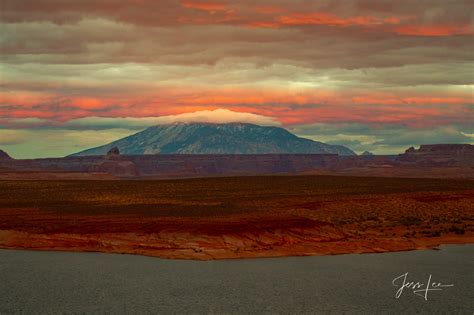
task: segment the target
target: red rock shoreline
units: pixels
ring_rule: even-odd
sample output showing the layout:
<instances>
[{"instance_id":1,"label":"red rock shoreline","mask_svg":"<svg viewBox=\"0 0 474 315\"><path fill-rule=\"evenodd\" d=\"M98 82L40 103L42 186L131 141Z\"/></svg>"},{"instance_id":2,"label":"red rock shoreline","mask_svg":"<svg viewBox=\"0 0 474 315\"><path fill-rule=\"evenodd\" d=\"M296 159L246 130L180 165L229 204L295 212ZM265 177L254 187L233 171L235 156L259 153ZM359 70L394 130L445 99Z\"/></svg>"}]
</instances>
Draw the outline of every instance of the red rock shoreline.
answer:
<instances>
[{"instance_id":1,"label":"red rock shoreline","mask_svg":"<svg viewBox=\"0 0 474 315\"><path fill-rule=\"evenodd\" d=\"M0 248L48 250L83 251L135 254L168 258L209 260L218 259L291 256L401 251L436 247L440 244L474 244L474 181L465 180L407 179L311 176L211 178L185 180L145 181L0 181Z\"/></svg>"},{"instance_id":2,"label":"red rock shoreline","mask_svg":"<svg viewBox=\"0 0 474 315\"><path fill-rule=\"evenodd\" d=\"M474 235L458 237L453 236L438 238L423 238L415 240L391 239L358 240L352 239L337 241L326 241L304 240L300 243L288 245L280 245L272 243L242 247L241 243L249 242L247 237L227 237L227 246L210 248L199 246L199 241L190 241L187 245L183 243L178 247L172 247L169 242L160 240L150 241L153 236L128 235L85 235L63 234L42 235L24 232L4 230L0 232L0 249L20 249L50 251L89 252L95 252L139 255L171 259L205 260L228 259L278 257L352 254L393 252L425 249L432 249L444 244L474 244Z\"/></svg>"}]
</instances>

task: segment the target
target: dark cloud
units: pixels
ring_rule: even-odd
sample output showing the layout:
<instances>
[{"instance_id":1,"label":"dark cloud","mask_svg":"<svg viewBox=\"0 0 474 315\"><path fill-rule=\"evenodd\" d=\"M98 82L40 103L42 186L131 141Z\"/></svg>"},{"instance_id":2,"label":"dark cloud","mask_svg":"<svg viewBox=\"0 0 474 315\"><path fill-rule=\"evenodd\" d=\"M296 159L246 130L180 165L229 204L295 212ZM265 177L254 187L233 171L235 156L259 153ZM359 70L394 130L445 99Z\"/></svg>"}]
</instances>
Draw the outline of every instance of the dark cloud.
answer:
<instances>
[{"instance_id":1,"label":"dark cloud","mask_svg":"<svg viewBox=\"0 0 474 315\"><path fill-rule=\"evenodd\" d=\"M114 0L71 0L67 1L57 0L2 0L2 19L11 22L38 20L42 21L47 20L56 21L60 23L77 21L77 16L99 16L130 23L157 25L166 25L172 22L176 24L186 21L197 23L204 23L209 20L199 20L207 16L212 22L233 23L240 21L255 21L257 16L262 19L266 16L268 21L275 17L288 15L294 13L329 12L343 18L353 16L387 16L410 17L415 16L417 21L424 22L470 22L472 18L472 1L466 0L457 0L448 4L443 0L424 0L415 2L407 0L398 1L382 0L354 0L312 1L262 0L257 3L248 0L240 1L221 0L217 1L185 0L163 0L159 1L149 0L142 0L138 1L126 0L118 2Z\"/></svg>"},{"instance_id":2,"label":"dark cloud","mask_svg":"<svg viewBox=\"0 0 474 315\"><path fill-rule=\"evenodd\" d=\"M6 62L78 63L112 63L135 62L188 65L193 64L214 64L224 59L243 58L255 64L287 63L304 67L357 69L367 67L389 67L413 64L472 61L473 40L469 40L474 33L472 17L468 12L472 12L473 6L467 1L457 1L448 6L442 1L419 2L405 1L393 3L376 1L319 1L308 2L264 1L258 6L248 1L231 2L181 1L41 1L24 0L20 1L4 1L0 21L8 22L2 26L5 39L2 43L2 54L7 55ZM284 15L299 14L318 12L324 16L318 18L319 24L287 25L278 29L247 27L261 19L274 20ZM391 29L392 23L422 25L427 23L446 36L402 36ZM334 16L337 21L370 18L376 19L375 25L353 25L339 27L324 19L325 15ZM469 32L465 34L444 34L442 29L446 25L467 25ZM262 13L257 8L266 6L280 8L271 14ZM225 10L213 10L211 4L221 4ZM223 14L232 14L233 18L221 19ZM383 22L391 17L398 22ZM57 21L67 21L70 17L70 23L66 24ZM202 9L208 4L209 10Z\"/></svg>"}]
</instances>

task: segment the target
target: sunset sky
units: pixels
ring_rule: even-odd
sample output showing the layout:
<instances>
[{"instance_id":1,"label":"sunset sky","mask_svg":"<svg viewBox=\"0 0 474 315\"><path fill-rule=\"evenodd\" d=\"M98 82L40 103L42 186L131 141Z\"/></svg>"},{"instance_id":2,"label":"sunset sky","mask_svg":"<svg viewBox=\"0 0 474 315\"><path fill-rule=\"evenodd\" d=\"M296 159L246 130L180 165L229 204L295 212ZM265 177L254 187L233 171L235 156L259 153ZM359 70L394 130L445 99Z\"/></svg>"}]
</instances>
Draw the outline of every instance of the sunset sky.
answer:
<instances>
[{"instance_id":1,"label":"sunset sky","mask_svg":"<svg viewBox=\"0 0 474 315\"><path fill-rule=\"evenodd\" d=\"M410 146L425 143L474 143L474 4L472 0L393 1L373 0L316 1L276 0L272 1L124 0L0 0L0 147L16 158L62 156L115 140L155 124L177 121L247 122L284 127L301 136L333 144L344 144L358 153L367 150L377 153L399 153Z\"/></svg>"}]
</instances>

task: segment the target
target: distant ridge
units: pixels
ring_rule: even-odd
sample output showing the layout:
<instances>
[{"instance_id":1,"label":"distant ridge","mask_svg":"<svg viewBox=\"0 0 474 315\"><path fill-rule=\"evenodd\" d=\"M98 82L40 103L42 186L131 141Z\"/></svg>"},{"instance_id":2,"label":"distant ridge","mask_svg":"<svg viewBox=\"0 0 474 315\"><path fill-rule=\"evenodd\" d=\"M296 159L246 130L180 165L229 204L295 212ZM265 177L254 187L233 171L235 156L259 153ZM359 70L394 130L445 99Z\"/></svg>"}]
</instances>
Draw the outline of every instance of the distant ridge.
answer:
<instances>
[{"instance_id":1,"label":"distant ridge","mask_svg":"<svg viewBox=\"0 0 474 315\"><path fill-rule=\"evenodd\" d=\"M203 123L175 123L166 125L153 126L135 134L104 145L79 152L71 156L105 155L110 149L115 147L124 155L165 154L269 154L276 153L325 154L356 155L353 151L343 146L327 144L299 137L280 127L267 127L244 123L229 123L225 124Z\"/></svg>"},{"instance_id":2,"label":"distant ridge","mask_svg":"<svg viewBox=\"0 0 474 315\"><path fill-rule=\"evenodd\" d=\"M4 151L0 149L0 160L11 160L14 159L10 156Z\"/></svg>"}]
</instances>

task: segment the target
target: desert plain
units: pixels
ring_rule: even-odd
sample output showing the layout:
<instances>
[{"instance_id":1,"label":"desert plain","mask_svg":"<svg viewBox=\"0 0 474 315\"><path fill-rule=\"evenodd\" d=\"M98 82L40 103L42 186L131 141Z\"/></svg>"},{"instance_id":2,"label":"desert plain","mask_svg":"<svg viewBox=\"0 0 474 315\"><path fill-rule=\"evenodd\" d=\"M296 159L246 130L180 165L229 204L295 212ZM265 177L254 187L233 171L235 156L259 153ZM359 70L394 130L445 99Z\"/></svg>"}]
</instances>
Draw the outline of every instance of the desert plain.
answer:
<instances>
[{"instance_id":1,"label":"desert plain","mask_svg":"<svg viewBox=\"0 0 474 315\"><path fill-rule=\"evenodd\" d=\"M72 180L26 181L0 181L0 248L17 249L102 252L135 254L168 258L208 260L217 259L386 252L433 248L441 244L463 244L474 243L474 181L465 179L430 179L359 177L313 175L309 176L253 176L160 180L113 180L91 181Z\"/></svg>"}]
</instances>

